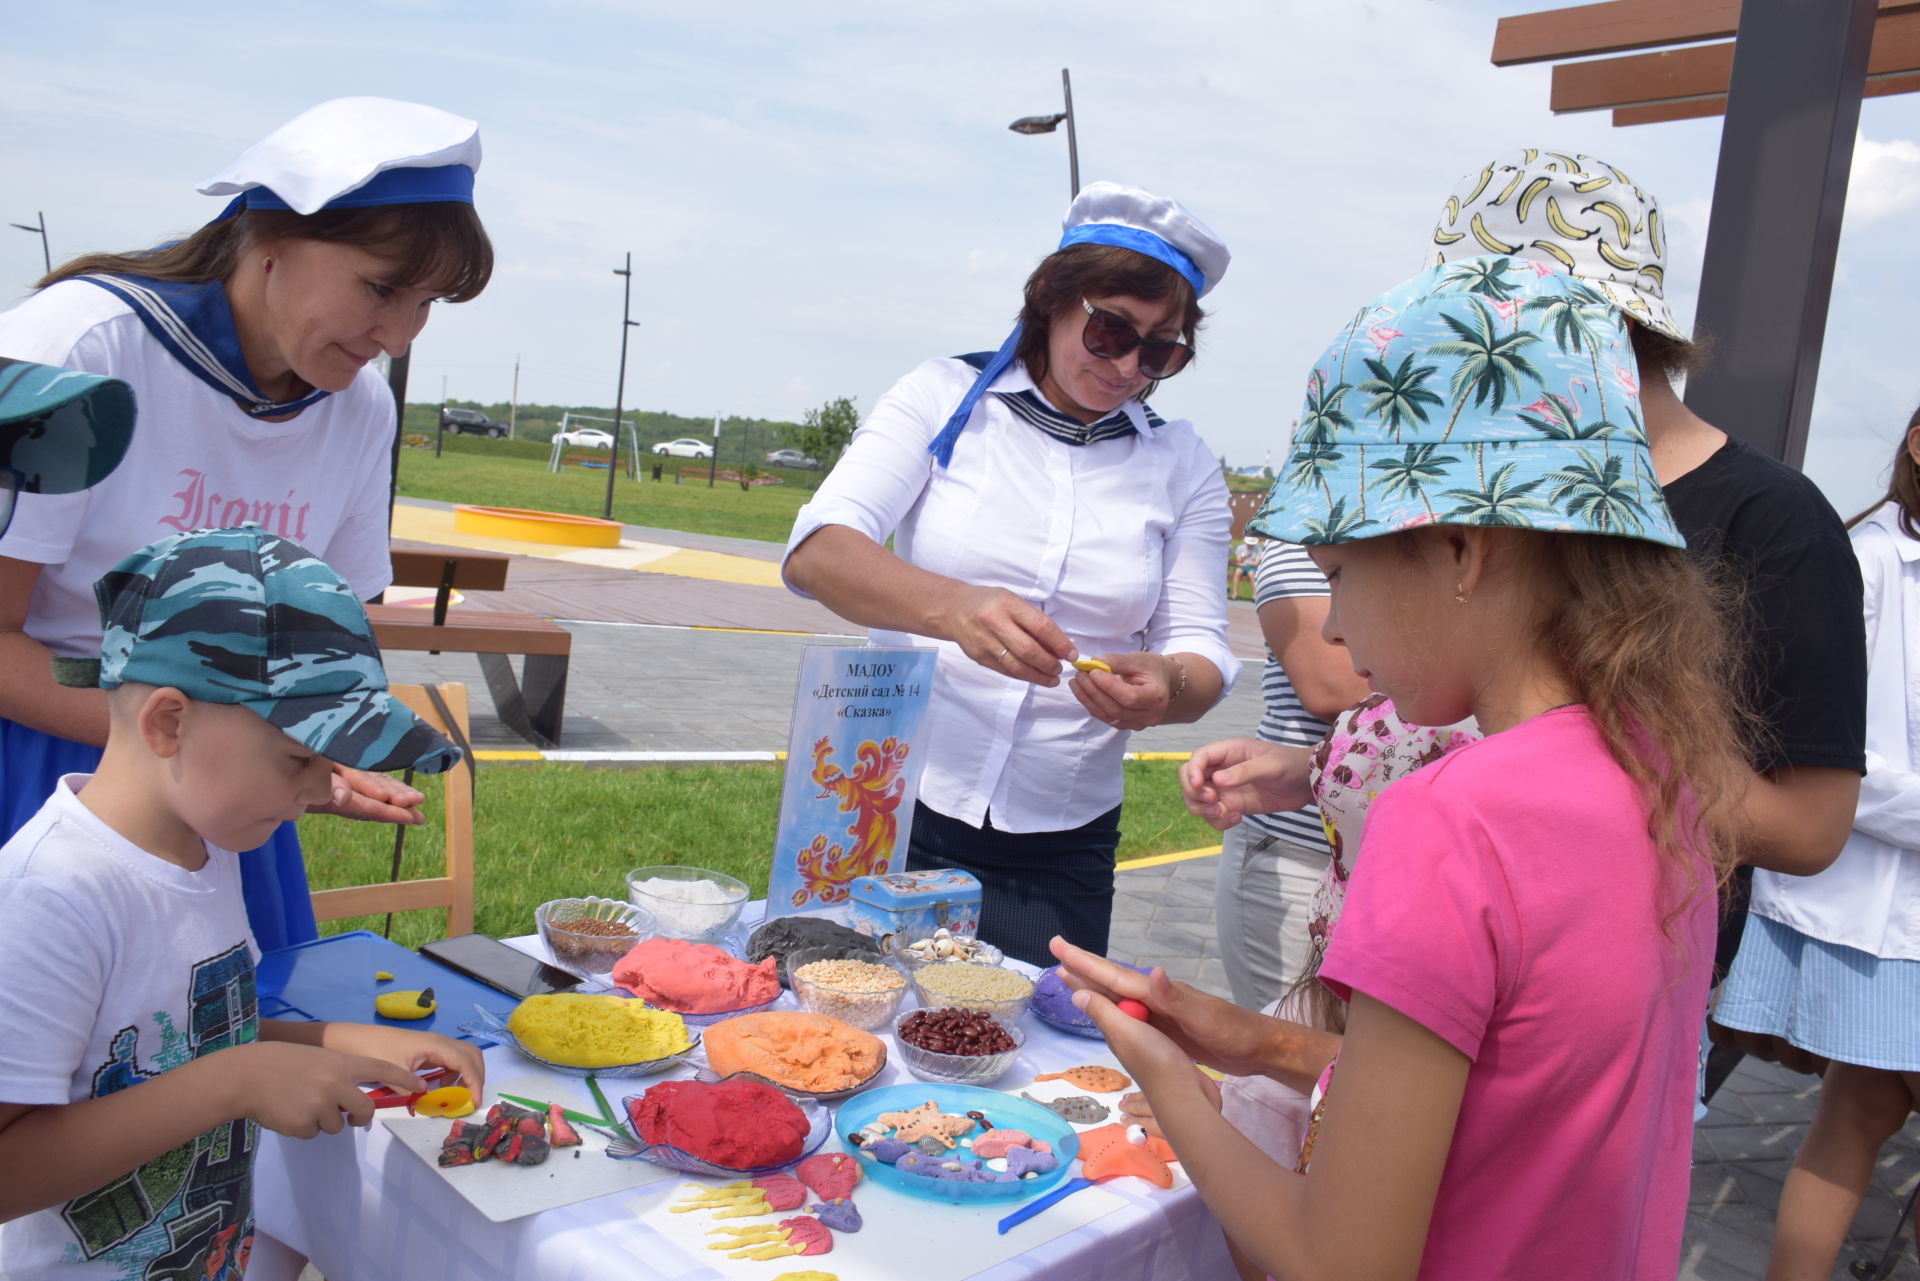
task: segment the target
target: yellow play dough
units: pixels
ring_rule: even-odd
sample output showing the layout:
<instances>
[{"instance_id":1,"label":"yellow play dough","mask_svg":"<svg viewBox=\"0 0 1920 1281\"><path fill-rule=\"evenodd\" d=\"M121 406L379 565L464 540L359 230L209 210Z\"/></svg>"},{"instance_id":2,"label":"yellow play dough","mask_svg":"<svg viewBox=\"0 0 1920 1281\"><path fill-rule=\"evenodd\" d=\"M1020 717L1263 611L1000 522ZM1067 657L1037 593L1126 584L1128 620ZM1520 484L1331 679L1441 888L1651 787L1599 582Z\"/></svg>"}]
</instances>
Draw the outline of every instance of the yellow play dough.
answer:
<instances>
[{"instance_id":1,"label":"yellow play dough","mask_svg":"<svg viewBox=\"0 0 1920 1281\"><path fill-rule=\"evenodd\" d=\"M1072 665L1078 670L1083 672L1094 671L1099 671L1111 674L1112 670L1111 666L1102 660L1094 658L1081 658L1072 661Z\"/></svg>"},{"instance_id":2,"label":"yellow play dough","mask_svg":"<svg viewBox=\"0 0 1920 1281\"><path fill-rule=\"evenodd\" d=\"M420 1004L422 993L417 990L406 990L389 992L376 995L374 999L375 1015L392 1020L418 1020L431 1016L437 1005L430 997L425 1005Z\"/></svg>"},{"instance_id":3,"label":"yellow play dough","mask_svg":"<svg viewBox=\"0 0 1920 1281\"><path fill-rule=\"evenodd\" d=\"M647 1006L644 1002L609 995L549 994L524 999L508 1019L508 1029L525 1050L550 1062L568 1066L598 1068L653 1061L691 1048L684 1020L677 1014Z\"/></svg>"}]
</instances>

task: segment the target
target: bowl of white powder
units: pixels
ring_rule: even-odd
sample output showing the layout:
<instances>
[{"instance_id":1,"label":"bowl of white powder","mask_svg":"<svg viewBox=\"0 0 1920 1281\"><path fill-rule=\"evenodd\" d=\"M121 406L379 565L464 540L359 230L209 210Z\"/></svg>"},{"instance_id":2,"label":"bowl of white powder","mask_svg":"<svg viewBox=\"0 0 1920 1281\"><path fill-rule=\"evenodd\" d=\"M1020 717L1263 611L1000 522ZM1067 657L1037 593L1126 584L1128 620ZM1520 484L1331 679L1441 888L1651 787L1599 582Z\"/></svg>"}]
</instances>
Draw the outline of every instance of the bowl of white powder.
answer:
<instances>
[{"instance_id":1,"label":"bowl of white powder","mask_svg":"<svg viewBox=\"0 0 1920 1281\"><path fill-rule=\"evenodd\" d=\"M749 887L738 879L716 871L688 866L658 866L635 869L626 875L628 902L654 915L660 937L694 939L728 930L739 918L749 897Z\"/></svg>"}]
</instances>

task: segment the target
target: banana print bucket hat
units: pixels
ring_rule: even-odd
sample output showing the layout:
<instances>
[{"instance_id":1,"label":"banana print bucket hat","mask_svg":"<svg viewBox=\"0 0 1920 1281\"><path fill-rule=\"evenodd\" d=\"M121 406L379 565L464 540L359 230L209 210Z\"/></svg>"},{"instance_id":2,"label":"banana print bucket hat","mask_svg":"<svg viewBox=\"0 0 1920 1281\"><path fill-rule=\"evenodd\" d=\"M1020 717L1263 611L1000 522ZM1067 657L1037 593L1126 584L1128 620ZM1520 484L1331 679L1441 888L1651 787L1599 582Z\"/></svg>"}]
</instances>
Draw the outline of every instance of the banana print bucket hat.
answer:
<instances>
[{"instance_id":1,"label":"banana print bucket hat","mask_svg":"<svg viewBox=\"0 0 1920 1281\"><path fill-rule=\"evenodd\" d=\"M1354 314L1313 368L1287 462L1250 529L1281 541L1319 545L1374 537L1430 523L1512 527L1621 536L1684 547L1656 480L1644 432L1633 354L1622 315L1595 286L1540 263L1501 254L1442 263L1391 289Z\"/></svg>"},{"instance_id":2,"label":"banana print bucket hat","mask_svg":"<svg viewBox=\"0 0 1920 1281\"><path fill-rule=\"evenodd\" d=\"M1427 265L1486 254L1511 255L1545 262L1592 285L1637 322L1668 337L1687 342L1664 298L1666 226L1657 201L1617 168L1597 158L1528 148L1507 153L1464 177L1446 203L1433 234Z\"/></svg>"}]
</instances>

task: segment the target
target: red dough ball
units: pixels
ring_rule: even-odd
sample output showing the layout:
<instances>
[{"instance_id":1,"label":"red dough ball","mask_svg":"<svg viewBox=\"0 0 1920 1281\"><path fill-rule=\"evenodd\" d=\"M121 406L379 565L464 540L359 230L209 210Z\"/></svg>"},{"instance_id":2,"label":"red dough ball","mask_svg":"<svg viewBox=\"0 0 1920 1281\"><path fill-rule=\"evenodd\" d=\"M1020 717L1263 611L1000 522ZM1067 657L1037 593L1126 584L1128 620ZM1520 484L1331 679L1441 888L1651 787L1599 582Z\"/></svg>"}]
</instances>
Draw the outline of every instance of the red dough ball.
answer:
<instances>
[{"instance_id":1,"label":"red dough ball","mask_svg":"<svg viewBox=\"0 0 1920 1281\"><path fill-rule=\"evenodd\" d=\"M630 1118L643 1143L667 1143L715 1165L734 1170L748 1170L790 1162L801 1156L810 1127L805 1115L783 1092L758 1082L737 1079L710 1085L687 1079L656 1084L631 1104Z\"/></svg>"},{"instance_id":2,"label":"red dough ball","mask_svg":"<svg viewBox=\"0 0 1920 1281\"><path fill-rule=\"evenodd\" d=\"M1149 1017L1149 1012L1145 1004L1132 998L1124 998L1116 1003L1116 1008L1122 1013L1138 1021L1146 1022Z\"/></svg>"}]
</instances>

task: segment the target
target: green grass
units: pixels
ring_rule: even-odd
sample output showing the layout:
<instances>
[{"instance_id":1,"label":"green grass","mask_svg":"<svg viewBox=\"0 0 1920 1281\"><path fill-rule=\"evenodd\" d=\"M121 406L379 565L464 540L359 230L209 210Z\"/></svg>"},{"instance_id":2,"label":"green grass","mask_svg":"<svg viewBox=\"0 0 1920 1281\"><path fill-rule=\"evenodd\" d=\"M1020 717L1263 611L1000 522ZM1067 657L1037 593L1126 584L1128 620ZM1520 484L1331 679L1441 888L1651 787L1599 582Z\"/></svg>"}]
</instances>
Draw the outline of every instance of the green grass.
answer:
<instances>
[{"instance_id":1,"label":"green grass","mask_svg":"<svg viewBox=\"0 0 1920 1281\"><path fill-rule=\"evenodd\" d=\"M401 450L397 492L403 496L451 502L527 508L598 517L604 512L607 471L569 465L553 475L544 470L549 447L539 442L448 436L438 459L430 448ZM620 522L687 532L784 542L791 530L795 513L808 499L819 474L769 469L784 480L780 485L756 485L747 491L723 478L709 489L705 461L662 458L663 481L654 483L650 466L637 484L620 471L615 473L613 517ZM674 483L676 472L685 467L682 483Z\"/></svg>"},{"instance_id":2,"label":"green grass","mask_svg":"<svg viewBox=\"0 0 1920 1281\"><path fill-rule=\"evenodd\" d=\"M475 806L475 930L497 937L532 933L534 908L548 900L585 894L624 898L624 875L635 867L681 863L718 870L745 881L759 898L766 892L783 765L742 765L600 769L560 764L483 766L479 773ZM1179 799L1174 762L1127 762L1121 860L1217 844L1219 835L1186 812ZM310 880L315 889L384 881L389 877L393 828L311 816L299 823ZM405 843L401 879L438 875L443 866L437 781L428 779L427 826L410 830ZM410 947L443 935L444 915L436 910L397 916L392 936ZM323 925L323 933L382 928L382 917L348 919Z\"/></svg>"}]
</instances>

